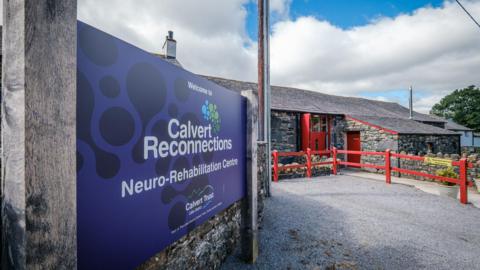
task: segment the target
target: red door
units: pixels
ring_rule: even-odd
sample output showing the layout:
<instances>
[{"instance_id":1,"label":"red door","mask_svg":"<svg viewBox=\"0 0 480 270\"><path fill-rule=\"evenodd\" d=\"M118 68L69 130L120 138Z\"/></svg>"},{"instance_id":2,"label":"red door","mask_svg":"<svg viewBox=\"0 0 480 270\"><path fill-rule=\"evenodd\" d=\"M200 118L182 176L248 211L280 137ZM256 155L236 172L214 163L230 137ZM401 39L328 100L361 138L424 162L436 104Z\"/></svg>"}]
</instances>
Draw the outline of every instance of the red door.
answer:
<instances>
[{"instance_id":1,"label":"red door","mask_svg":"<svg viewBox=\"0 0 480 270\"><path fill-rule=\"evenodd\" d=\"M324 132L312 132L310 135L310 148L313 150L319 151L323 151L326 150L326 133Z\"/></svg>"},{"instance_id":2,"label":"red door","mask_svg":"<svg viewBox=\"0 0 480 270\"><path fill-rule=\"evenodd\" d=\"M361 147L360 132L348 132L347 135L347 150L352 151L361 151ZM360 163L361 159L359 154L348 154L347 157L347 161L350 162L356 163Z\"/></svg>"},{"instance_id":3,"label":"red door","mask_svg":"<svg viewBox=\"0 0 480 270\"><path fill-rule=\"evenodd\" d=\"M304 113L301 120L302 140L302 150L305 151L309 148L312 150L322 151L327 149L327 131L329 130L328 125L329 123L326 116L316 115L312 115L309 113Z\"/></svg>"}]
</instances>

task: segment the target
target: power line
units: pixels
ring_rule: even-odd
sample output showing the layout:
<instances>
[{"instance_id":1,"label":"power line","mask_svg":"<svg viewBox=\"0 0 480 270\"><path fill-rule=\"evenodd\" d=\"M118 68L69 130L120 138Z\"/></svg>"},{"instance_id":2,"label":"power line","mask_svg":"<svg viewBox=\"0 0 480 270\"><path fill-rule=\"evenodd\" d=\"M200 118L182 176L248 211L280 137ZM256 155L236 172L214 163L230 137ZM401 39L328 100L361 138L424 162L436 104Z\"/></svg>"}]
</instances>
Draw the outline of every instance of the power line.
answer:
<instances>
[{"instance_id":1,"label":"power line","mask_svg":"<svg viewBox=\"0 0 480 270\"><path fill-rule=\"evenodd\" d=\"M461 1L457 0L456 1L458 4L465 12L473 21L480 29L480 25L475 19L469 12L460 2Z\"/></svg>"}]
</instances>

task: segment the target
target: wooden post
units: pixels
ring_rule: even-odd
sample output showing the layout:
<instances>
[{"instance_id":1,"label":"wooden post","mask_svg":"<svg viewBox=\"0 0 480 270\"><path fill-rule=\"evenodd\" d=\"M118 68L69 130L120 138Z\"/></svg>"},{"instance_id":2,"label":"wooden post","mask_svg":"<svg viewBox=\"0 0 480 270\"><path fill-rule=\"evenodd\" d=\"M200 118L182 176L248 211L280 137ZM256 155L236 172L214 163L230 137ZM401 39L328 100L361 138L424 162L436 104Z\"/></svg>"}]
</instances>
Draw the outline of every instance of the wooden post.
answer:
<instances>
[{"instance_id":1,"label":"wooden post","mask_svg":"<svg viewBox=\"0 0 480 270\"><path fill-rule=\"evenodd\" d=\"M273 169L274 181L277 182L278 182L279 173L278 164L278 152L279 151L275 150L272 152L273 160ZM271 164L270 167L271 169Z\"/></svg>"},{"instance_id":2,"label":"wooden post","mask_svg":"<svg viewBox=\"0 0 480 270\"><path fill-rule=\"evenodd\" d=\"M310 178L312 174L311 156L311 149L309 148L308 147L306 152L307 160L307 177L309 177Z\"/></svg>"},{"instance_id":3,"label":"wooden post","mask_svg":"<svg viewBox=\"0 0 480 270\"><path fill-rule=\"evenodd\" d=\"M387 184L391 184L391 150L389 149L387 149L385 153L385 170L386 182Z\"/></svg>"},{"instance_id":4,"label":"wooden post","mask_svg":"<svg viewBox=\"0 0 480 270\"><path fill-rule=\"evenodd\" d=\"M1 269L77 269L76 210L76 92L77 0L16 0L3 2L3 33L2 110L2 177L1 181L2 191L2 258Z\"/></svg>"},{"instance_id":5,"label":"wooden post","mask_svg":"<svg viewBox=\"0 0 480 270\"><path fill-rule=\"evenodd\" d=\"M336 175L337 175L337 148L335 147L334 146L332 151L333 153L333 174Z\"/></svg>"},{"instance_id":6,"label":"wooden post","mask_svg":"<svg viewBox=\"0 0 480 270\"><path fill-rule=\"evenodd\" d=\"M468 203L468 191L467 180L467 169L468 163L466 158L462 158L460 161L460 166L459 170L460 176L459 174L460 186L460 201L463 205Z\"/></svg>"}]
</instances>

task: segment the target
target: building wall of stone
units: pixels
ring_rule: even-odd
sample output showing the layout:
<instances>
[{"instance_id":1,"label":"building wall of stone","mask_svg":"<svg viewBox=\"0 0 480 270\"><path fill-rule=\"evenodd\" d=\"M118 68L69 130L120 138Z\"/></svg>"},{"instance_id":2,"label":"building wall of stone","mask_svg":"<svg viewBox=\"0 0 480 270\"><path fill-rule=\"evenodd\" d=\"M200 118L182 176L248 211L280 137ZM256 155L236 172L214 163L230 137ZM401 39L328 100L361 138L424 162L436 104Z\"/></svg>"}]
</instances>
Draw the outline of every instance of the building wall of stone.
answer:
<instances>
[{"instance_id":1,"label":"building wall of stone","mask_svg":"<svg viewBox=\"0 0 480 270\"><path fill-rule=\"evenodd\" d=\"M332 144L338 149L344 149L346 137L345 136L345 131L347 123L346 124L345 117L343 116L336 116L333 118L332 131Z\"/></svg>"},{"instance_id":2,"label":"building wall of stone","mask_svg":"<svg viewBox=\"0 0 480 270\"><path fill-rule=\"evenodd\" d=\"M416 154L414 155L421 154L419 155L425 154L429 152L429 143L434 147L431 152L435 153L452 154L459 154L461 150L460 149L460 143L458 135L420 135L416 134L414 135L410 135L400 134L399 137L399 147L398 151L403 151L409 153Z\"/></svg>"},{"instance_id":3,"label":"building wall of stone","mask_svg":"<svg viewBox=\"0 0 480 270\"><path fill-rule=\"evenodd\" d=\"M458 136L432 135L402 135L392 134L383 130L352 120L337 116L333 125L333 144L339 149L346 149L346 133L349 131L359 131L361 139L361 147L362 151L368 151L383 152L387 149L397 152L425 155L427 151L426 146L426 142L432 142L437 146L440 153L434 155L430 154L427 156L435 156L448 159L459 160L460 156L456 154L459 152ZM391 162L392 166L433 174L444 167L428 164L423 162L403 159L399 160L392 158ZM469 161L476 165L474 168L468 170L469 178L471 180L480 178L480 160L478 155L472 155L473 151L470 149L463 149L469 151L470 155L468 157ZM306 175L306 168L300 168L298 169L290 169L284 170L279 173L279 179L300 178ZM362 156L361 162L370 164L383 165L385 164L384 156ZM331 166L323 166L312 171L312 176L319 176L331 173ZM292 161L282 160L279 165L305 164L306 160L305 157L300 157ZM427 180L426 178L407 175L402 175L401 177L423 180ZM384 174L383 170L364 168L367 171ZM339 155L339 158L345 159L344 155ZM397 177L397 173L391 173ZM418 148L418 151L412 151ZM281 117L286 118L286 116Z\"/></svg>"},{"instance_id":4,"label":"building wall of stone","mask_svg":"<svg viewBox=\"0 0 480 270\"><path fill-rule=\"evenodd\" d=\"M291 112L271 111L271 147L272 151L276 150L280 152L292 152L301 151L300 139L301 137L301 131L299 125L299 121L300 113ZM298 158L294 157L280 157L279 159L280 163L288 164L289 163L298 162Z\"/></svg>"},{"instance_id":5,"label":"building wall of stone","mask_svg":"<svg viewBox=\"0 0 480 270\"><path fill-rule=\"evenodd\" d=\"M280 152L292 152L299 151L298 139L301 134L300 128L298 126L298 113L291 112L271 111L271 138L272 150L276 150Z\"/></svg>"},{"instance_id":6,"label":"building wall of stone","mask_svg":"<svg viewBox=\"0 0 480 270\"><path fill-rule=\"evenodd\" d=\"M344 141L346 140L346 136L347 132L352 131L360 131L361 147L361 151L374 151L383 152L388 149L394 151L398 150L398 134L392 134L388 132L350 119L345 119L343 125L343 136L345 137ZM369 156L361 155L361 162L364 163L379 165L384 165L384 156ZM371 171L377 171L376 169L368 168L364 168L364 170ZM342 149L346 149L348 145L344 145Z\"/></svg>"},{"instance_id":7,"label":"building wall of stone","mask_svg":"<svg viewBox=\"0 0 480 270\"><path fill-rule=\"evenodd\" d=\"M362 151L385 151L387 148L395 152L398 148L398 134L392 134L386 131L349 119L346 119L343 131L345 134L350 131L360 131L361 147Z\"/></svg>"}]
</instances>

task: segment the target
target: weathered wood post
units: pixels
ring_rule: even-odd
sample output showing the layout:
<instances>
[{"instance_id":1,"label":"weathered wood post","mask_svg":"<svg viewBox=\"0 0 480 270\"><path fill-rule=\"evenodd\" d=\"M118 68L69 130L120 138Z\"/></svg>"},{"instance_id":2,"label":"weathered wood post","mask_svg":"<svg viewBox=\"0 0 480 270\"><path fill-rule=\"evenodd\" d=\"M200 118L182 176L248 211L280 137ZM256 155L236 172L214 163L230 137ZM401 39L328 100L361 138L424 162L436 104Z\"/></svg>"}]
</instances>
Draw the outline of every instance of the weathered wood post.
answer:
<instances>
[{"instance_id":1,"label":"weathered wood post","mask_svg":"<svg viewBox=\"0 0 480 270\"><path fill-rule=\"evenodd\" d=\"M12 0L3 2L3 42L2 137L2 218L2 269L75 269L77 249L76 234L76 48L77 0Z\"/></svg>"},{"instance_id":2,"label":"weathered wood post","mask_svg":"<svg viewBox=\"0 0 480 270\"><path fill-rule=\"evenodd\" d=\"M246 208L243 212L242 233L242 254L245 260L250 263L255 263L258 257L259 250L258 243L258 191L257 154L258 132L258 97L254 94L252 90L242 91L242 95L247 98L247 130L247 144L246 162L247 190L247 201Z\"/></svg>"}]
</instances>

